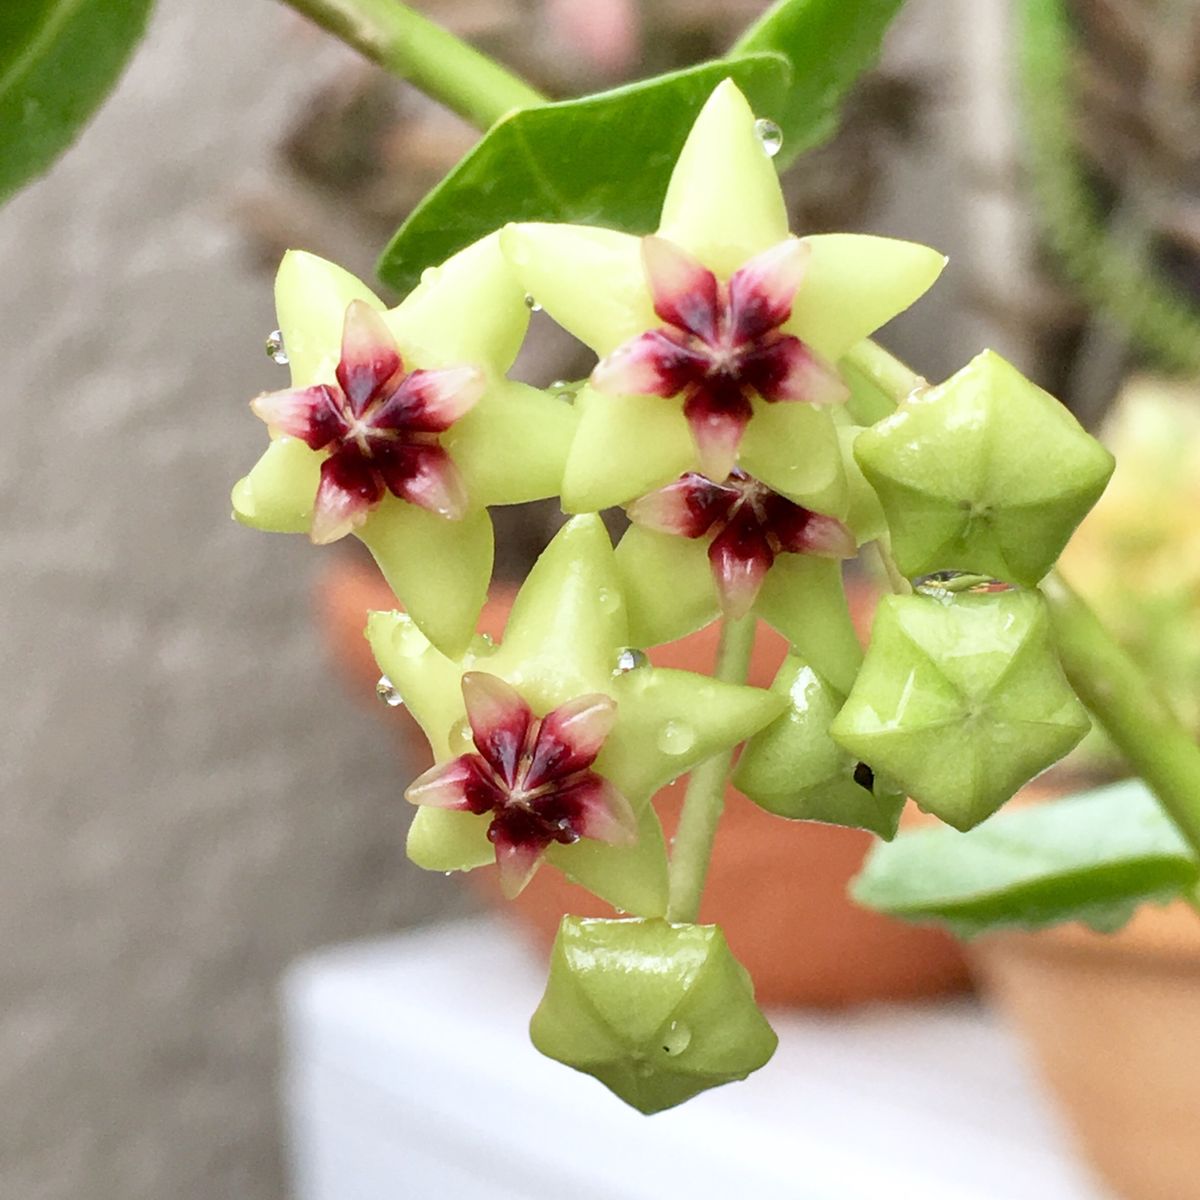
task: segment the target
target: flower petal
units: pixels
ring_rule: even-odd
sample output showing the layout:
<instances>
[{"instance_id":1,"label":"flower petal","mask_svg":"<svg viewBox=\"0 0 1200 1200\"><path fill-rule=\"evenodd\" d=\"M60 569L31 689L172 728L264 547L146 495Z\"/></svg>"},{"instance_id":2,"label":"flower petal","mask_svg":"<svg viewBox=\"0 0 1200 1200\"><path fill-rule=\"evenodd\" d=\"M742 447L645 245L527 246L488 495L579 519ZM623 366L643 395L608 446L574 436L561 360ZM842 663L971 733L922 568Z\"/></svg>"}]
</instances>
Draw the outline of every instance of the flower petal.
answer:
<instances>
[{"instance_id":1,"label":"flower petal","mask_svg":"<svg viewBox=\"0 0 1200 1200\"><path fill-rule=\"evenodd\" d=\"M346 309L342 339L340 360L336 372L337 379L355 416L361 416L369 402L402 365L394 340L380 313L361 300L352 300Z\"/></svg>"},{"instance_id":2,"label":"flower petal","mask_svg":"<svg viewBox=\"0 0 1200 1200\"><path fill-rule=\"evenodd\" d=\"M683 409L696 447L701 472L714 481L725 481L736 463L742 437L753 411L750 403L737 388L720 389L705 387L697 388L688 398Z\"/></svg>"},{"instance_id":3,"label":"flower petal","mask_svg":"<svg viewBox=\"0 0 1200 1200\"><path fill-rule=\"evenodd\" d=\"M850 529L837 519L793 504L780 497L775 497L776 503L769 507L769 531L777 538L783 550L792 553L807 554L836 559L848 559L856 556L856 541Z\"/></svg>"},{"instance_id":4,"label":"flower petal","mask_svg":"<svg viewBox=\"0 0 1200 1200\"><path fill-rule=\"evenodd\" d=\"M787 211L775 168L755 133L755 114L732 80L726 80L715 89L699 114L675 165L664 203L659 233L697 257L720 276L726 278L753 256L783 241L788 235Z\"/></svg>"},{"instance_id":5,"label":"flower petal","mask_svg":"<svg viewBox=\"0 0 1200 1200\"><path fill-rule=\"evenodd\" d=\"M497 790L481 769L481 762L477 755L462 755L448 762L435 765L417 778L405 791L405 799L415 805L426 805L443 809L481 814L492 810L498 799Z\"/></svg>"},{"instance_id":6,"label":"flower petal","mask_svg":"<svg viewBox=\"0 0 1200 1200\"><path fill-rule=\"evenodd\" d=\"M904 241L856 234L827 234L802 239L813 249L808 271L785 327L830 362L836 362L850 349L919 298L932 285L946 264L946 257L929 247Z\"/></svg>"},{"instance_id":7,"label":"flower petal","mask_svg":"<svg viewBox=\"0 0 1200 1200\"><path fill-rule=\"evenodd\" d=\"M321 464L320 481L315 498L310 538L314 544L328 544L361 527L366 521L372 508L382 498L384 491L380 478L367 461L351 447L344 447Z\"/></svg>"},{"instance_id":8,"label":"flower petal","mask_svg":"<svg viewBox=\"0 0 1200 1200\"><path fill-rule=\"evenodd\" d=\"M387 496L356 535L367 545L396 596L422 632L443 654L456 658L467 650L487 593L493 561L493 533L488 511L475 507L460 520L453 522L412 504Z\"/></svg>"},{"instance_id":9,"label":"flower petal","mask_svg":"<svg viewBox=\"0 0 1200 1200\"><path fill-rule=\"evenodd\" d=\"M578 419L575 406L522 383L502 379L488 388L486 395L439 440L460 469L472 501L476 506L523 503L560 494L564 467ZM520 455L498 452L501 446L520 446Z\"/></svg>"},{"instance_id":10,"label":"flower petal","mask_svg":"<svg viewBox=\"0 0 1200 1200\"><path fill-rule=\"evenodd\" d=\"M790 237L761 253L734 273L729 282L730 312L730 335L734 345L742 345L781 325L789 316L811 255L811 245Z\"/></svg>"},{"instance_id":11,"label":"flower petal","mask_svg":"<svg viewBox=\"0 0 1200 1200\"><path fill-rule=\"evenodd\" d=\"M311 528L313 505L320 480L322 454L309 449L300 439L284 436L273 440L250 472L236 484L232 492L232 506L235 519L250 527L275 532L308 533Z\"/></svg>"},{"instance_id":12,"label":"flower petal","mask_svg":"<svg viewBox=\"0 0 1200 1200\"><path fill-rule=\"evenodd\" d=\"M698 538L707 533L715 521L726 515L736 498L735 494L697 473L689 472L674 482L634 501L626 510L631 522L642 527L689 538Z\"/></svg>"},{"instance_id":13,"label":"flower petal","mask_svg":"<svg viewBox=\"0 0 1200 1200\"><path fill-rule=\"evenodd\" d=\"M506 820L507 813L496 818L489 829L488 836L494 847L501 889L506 898L513 899L520 894L531 880L551 843L551 839L532 837L521 827Z\"/></svg>"},{"instance_id":14,"label":"flower petal","mask_svg":"<svg viewBox=\"0 0 1200 1200\"><path fill-rule=\"evenodd\" d=\"M316 382L333 382L335 375L347 307L353 300L360 300L376 310L384 306L367 285L339 266L309 252L290 250L282 258L275 280L275 299L278 323L284 339L293 386L304 387Z\"/></svg>"},{"instance_id":15,"label":"flower petal","mask_svg":"<svg viewBox=\"0 0 1200 1200\"><path fill-rule=\"evenodd\" d=\"M338 407L335 392L330 386L321 384L302 389L292 389L262 394L251 401L251 410L273 429L283 434L302 439L311 450L321 450L342 433L345 425Z\"/></svg>"},{"instance_id":16,"label":"flower petal","mask_svg":"<svg viewBox=\"0 0 1200 1200\"><path fill-rule=\"evenodd\" d=\"M476 747L488 764L510 785L515 781L517 768L533 716L529 706L512 686L498 676L486 672L468 671L462 677L462 692Z\"/></svg>"},{"instance_id":17,"label":"flower petal","mask_svg":"<svg viewBox=\"0 0 1200 1200\"><path fill-rule=\"evenodd\" d=\"M715 338L720 320L720 299L718 282L713 273L689 253L664 238L650 235L642 240L642 254L656 312L661 319L710 343Z\"/></svg>"},{"instance_id":18,"label":"flower petal","mask_svg":"<svg viewBox=\"0 0 1200 1200\"><path fill-rule=\"evenodd\" d=\"M727 616L738 618L745 616L752 607L775 556L756 519L739 515L713 540L708 552L722 609Z\"/></svg>"},{"instance_id":19,"label":"flower petal","mask_svg":"<svg viewBox=\"0 0 1200 1200\"><path fill-rule=\"evenodd\" d=\"M499 236L493 232L424 273L420 283L398 307L385 314L387 322L403 354L422 367L451 367L464 362L479 364L498 377L510 368L524 340L530 313L524 302L525 289L501 251Z\"/></svg>"},{"instance_id":20,"label":"flower petal","mask_svg":"<svg viewBox=\"0 0 1200 1200\"><path fill-rule=\"evenodd\" d=\"M467 871L495 862L495 851L487 836L489 821L471 813L451 811L430 806L420 806L416 811L407 835L406 852L411 861L421 868L432 871Z\"/></svg>"},{"instance_id":21,"label":"flower petal","mask_svg":"<svg viewBox=\"0 0 1200 1200\"><path fill-rule=\"evenodd\" d=\"M634 525L625 532L616 550L616 560L629 612L629 635L632 646L647 647L677 639L710 623L719 614L718 604L706 544Z\"/></svg>"},{"instance_id":22,"label":"flower petal","mask_svg":"<svg viewBox=\"0 0 1200 1200\"><path fill-rule=\"evenodd\" d=\"M509 225L500 233L501 243L525 289L552 318L601 356L657 324L641 255L641 238L602 228L564 224L524 223Z\"/></svg>"},{"instance_id":23,"label":"flower petal","mask_svg":"<svg viewBox=\"0 0 1200 1200\"><path fill-rule=\"evenodd\" d=\"M371 426L378 429L405 429L417 432L442 433L474 407L485 391L487 381L482 371L473 365L442 369L414 371L405 377L394 393L370 415Z\"/></svg>"},{"instance_id":24,"label":"flower petal","mask_svg":"<svg viewBox=\"0 0 1200 1200\"><path fill-rule=\"evenodd\" d=\"M579 422L566 465L562 486L562 505L566 512L587 513L622 504L666 484L696 464L696 453L678 402L654 398L601 395L586 387L576 400Z\"/></svg>"},{"instance_id":25,"label":"flower petal","mask_svg":"<svg viewBox=\"0 0 1200 1200\"><path fill-rule=\"evenodd\" d=\"M538 788L550 780L574 773L590 766L611 731L616 719L616 704L609 696L597 693L578 697L554 709L543 719L534 748L526 782L528 789Z\"/></svg>"},{"instance_id":26,"label":"flower petal","mask_svg":"<svg viewBox=\"0 0 1200 1200\"><path fill-rule=\"evenodd\" d=\"M807 403L820 406L842 403L849 399L849 389L833 367L820 358L799 339L785 335L747 351L741 361L741 381L755 389L763 399L772 402L786 401Z\"/></svg>"},{"instance_id":27,"label":"flower petal","mask_svg":"<svg viewBox=\"0 0 1200 1200\"><path fill-rule=\"evenodd\" d=\"M643 334L619 346L597 364L590 378L592 389L610 395L670 397L676 395L690 382L703 376L707 367L707 362L667 332L655 329Z\"/></svg>"},{"instance_id":28,"label":"flower petal","mask_svg":"<svg viewBox=\"0 0 1200 1200\"><path fill-rule=\"evenodd\" d=\"M848 501L845 471L841 461L840 445L830 411L805 404L773 404L755 400L753 419L749 422L740 450L740 464L744 470L774 490L807 507L841 517Z\"/></svg>"},{"instance_id":29,"label":"flower petal","mask_svg":"<svg viewBox=\"0 0 1200 1200\"><path fill-rule=\"evenodd\" d=\"M577 813L573 826L580 836L615 845L632 845L637 837L637 819L628 800L611 782L590 770L577 782L560 793L559 801L574 808Z\"/></svg>"},{"instance_id":30,"label":"flower petal","mask_svg":"<svg viewBox=\"0 0 1200 1200\"><path fill-rule=\"evenodd\" d=\"M397 443L393 446L377 447L375 458L379 471L393 495L449 520L460 520L468 509L469 500L460 472L446 451L437 445Z\"/></svg>"}]
</instances>

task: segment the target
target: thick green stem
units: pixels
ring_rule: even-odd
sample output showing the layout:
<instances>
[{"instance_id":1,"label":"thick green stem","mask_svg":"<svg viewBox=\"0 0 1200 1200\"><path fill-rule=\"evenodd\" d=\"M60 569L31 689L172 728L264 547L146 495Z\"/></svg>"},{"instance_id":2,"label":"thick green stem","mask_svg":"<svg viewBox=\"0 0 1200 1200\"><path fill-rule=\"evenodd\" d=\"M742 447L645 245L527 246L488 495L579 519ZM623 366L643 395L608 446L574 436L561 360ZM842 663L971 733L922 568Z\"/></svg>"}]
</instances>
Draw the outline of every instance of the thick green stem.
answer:
<instances>
[{"instance_id":1,"label":"thick green stem","mask_svg":"<svg viewBox=\"0 0 1200 1200\"><path fill-rule=\"evenodd\" d=\"M866 383L869 388L856 387L850 403L851 416L860 424L871 424L885 417L901 402L914 392L927 386L927 381L874 341L867 338L850 350L839 362L838 367L852 384L859 381Z\"/></svg>"},{"instance_id":2,"label":"thick green stem","mask_svg":"<svg viewBox=\"0 0 1200 1200\"><path fill-rule=\"evenodd\" d=\"M1072 686L1118 748L1158 798L1159 803L1200 858L1200 748L1155 691L1142 670L1106 630L1088 606L1057 573L1052 573L1041 586L1051 612L1061 662Z\"/></svg>"},{"instance_id":3,"label":"thick green stem","mask_svg":"<svg viewBox=\"0 0 1200 1200\"><path fill-rule=\"evenodd\" d=\"M398 0L283 0L290 5L394 75L408 81L442 103L483 131L509 112L546 103L546 98L504 67Z\"/></svg>"},{"instance_id":4,"label":"thick green stem","mask_svg":"<svg viewBox=\"0 0 1200 1200\"><path fill-rule=\"evenodd\" d=\"M731 749L703 762L693 769L689 779L670 864L670 894L668 918L678 922L694 922L697 917L712 850L717 825L723 810L725 788L732 758ZM756 618L752 615L739 619L726 619L723 624L714 677L727 682L744 683L747 676L757 623Z\"/></svg>"}]
</instances>

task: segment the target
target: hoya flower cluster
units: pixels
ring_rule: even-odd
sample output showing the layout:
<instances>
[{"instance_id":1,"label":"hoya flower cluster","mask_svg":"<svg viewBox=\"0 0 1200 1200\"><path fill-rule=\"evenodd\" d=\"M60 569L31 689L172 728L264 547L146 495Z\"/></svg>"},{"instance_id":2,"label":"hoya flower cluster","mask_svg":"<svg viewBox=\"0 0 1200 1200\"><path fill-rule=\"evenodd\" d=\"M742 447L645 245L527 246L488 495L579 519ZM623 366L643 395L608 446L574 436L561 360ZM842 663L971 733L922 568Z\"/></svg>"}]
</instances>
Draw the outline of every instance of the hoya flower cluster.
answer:
<instances>
[{"instance_id":1,"label":"hoya flower cluster","mask_svg":"<svg viewBox=\"0 0 1200 1200\"><path fill-rule=\"evenodd\" d=\"M762 1066L775 1040L719 930L674 920L668 854L652 798L665 783L746 742L734 782L770 812L894 833L906 795L961 829L976 823L1080 738L1087 722L1056 661L1036 585L1106 481L1112 463L1055 401L989 354L869 428L860 428L842 357L934 283L944 259L926 246L862 235L792 236L774 168L744 97L727 81L705 104L673 170L657 231L643 238L597 226L510 224L428 271L412 295L390 310L357 279L315 256L290 251L279 268L276 308L291 367L291 387L252 401L272 436L266 453L234 490L234 515L246 524L332 542L351 533L367 545L397 596L397 611L372 614L366 633L379 664L429 738L436 764L406 789L415 807L409 856L432 870L467 870L494 863L510 896L548 864L632 916L624 920L564 921L532 1035L543 1052L593 1074L642 1111L654 1111ZM765 619L794 649L772 689L652 665L636 650L673 640L720 617L733 623ZM493 567L489 507L557 496L570 517L521 587L499 645L475 634ZM865 662L846 607L841 562L878 537L908 577L971 571L1014 587L977 593L950 583L891 598L882 606ZM596 367L572 403L507 378L528 326L527 295L597 354ZM597 513L622 508L631 522L615 549Z\"/></svg>"}]
</instances>

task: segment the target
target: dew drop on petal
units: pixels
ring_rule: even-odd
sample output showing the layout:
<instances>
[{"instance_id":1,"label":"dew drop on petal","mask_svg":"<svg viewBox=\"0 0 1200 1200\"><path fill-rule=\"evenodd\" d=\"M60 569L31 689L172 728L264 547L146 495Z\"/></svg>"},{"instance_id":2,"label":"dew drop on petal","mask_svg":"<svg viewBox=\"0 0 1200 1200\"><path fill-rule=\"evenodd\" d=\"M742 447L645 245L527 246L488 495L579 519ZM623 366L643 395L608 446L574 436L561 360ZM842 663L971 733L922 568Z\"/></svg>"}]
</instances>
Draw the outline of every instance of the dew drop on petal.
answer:
<instances>
[{"instance_id":1,"label":"dew drop on petal","mask_svg":"<svg viewBox=\"0 0 1200 1200\"><path fill-rule=\"evenodd\" d=\"M525 294L524 299L526 307L532 312L538 312L542 311L542 305L536 301L535 297L531 294Z\"/></svg>"},{"instance_id":2,"label":"dew drop on petal","mask_svg":"<svg viewBox=\"0 0 1200 1200\"><path fill-rule=\"evenodd\" d=\"M376 685L376 696L383 703L389 707L393 708L402 706L404 702L400 693L387 675L381 675Z\"/></svg>"},{"instance_id":3,"label":"dew drop on petal","mask_svg":"<svg viewBox=\"0 0 1200 1200\"><path fill-rule=\"evenodd\" d=\"M279 329L275 329L267 337L265 343L266 355L279 365L286 365L289 360L282 333Z\"/></svg>"},{"instance_id":4,"label":"dew drop on petal","mask_svg":"<svg viewBox=\"0 0 1200 1200\"><path fill-rule=\"evenodd\" d=\"M768 157L775 157L782 147L783 141L782 131L776 122L761 118L754 122L754 132Z\"/></svg>"},{"instance_id":5,"label":"dew drop on petal","mask_svg":"<svg viewBox=\"0 0 1200 1200\"><path fill-rule=\"evenodd\" d=\"M684 1052L690 1044L692 1032L688 1024L672 1019L663 1037L662 1048L667 1055L674 1057Z\"/></svg>"},{"instance_id":6,"label":"dew drop on petal","mask_svg":"<svg viewBox=\"0 0 1200 1200\"><path fill-rule=\"evenodd\" d=\"M456 753L465 753L475 750L472 731L467 718L461 718L452 726L449 737L450 749Z\"/></svg>"},{"instance_id":7,"label":"dew drop on petal","mask_svg":"<svg viewBox=\"0 0 1200 1200\"><path fill-rule=\"evenodd\" d=\"M696 741L696 732L694 728L686 723L669 719L658 732L657 743L660 750L669 755L681 755L687 753L694 745Z\"/></svg>"},{"instance_id":8,"label":"dew drop on petal","mask_svg":"<svg viewBox=\"0 0 1200 1200\"><path fill-rule=\"evenodd\" d=\"M634 648L625 648L619 653L613 674L624 674L646 665L649 661L646 654L642 650Z\"/></svg>"},{"instance_id":9,"label":"dew drop on petal","mask_svg":"<svg viewBox=\"0 0 1200 1200\"><path fill-rule=\"evenodd\" d=\"M607 614L613 614L619 609L621 602L621 598L619 594L611 589L607 588L601 588L598 597L600 607L603 612Z\"/></svg>"}]
</instances>

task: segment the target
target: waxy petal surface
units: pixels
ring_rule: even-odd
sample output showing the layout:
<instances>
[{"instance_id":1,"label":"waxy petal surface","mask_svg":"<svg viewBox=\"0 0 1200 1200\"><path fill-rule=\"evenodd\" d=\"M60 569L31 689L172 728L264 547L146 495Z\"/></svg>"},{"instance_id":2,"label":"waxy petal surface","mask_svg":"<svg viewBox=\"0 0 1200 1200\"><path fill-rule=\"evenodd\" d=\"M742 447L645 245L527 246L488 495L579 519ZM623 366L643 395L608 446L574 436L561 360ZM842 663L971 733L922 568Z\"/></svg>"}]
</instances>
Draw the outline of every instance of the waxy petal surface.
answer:
<instances>
[{"instance_id":1,"label":"waxy petal surface","mask_svg":"<svg viewBox=\"0 0 1200 1200\"><path fill-rule=\"evenodd\" d=\"M337 381L348 400L351 411L361 417L367 405L402 366L400 356L381 313L363 300L352 300L345 311L339 362L336 371Z\"/></svg>"},{"instance_id":2,"label":"waxy petal surface","mask_svg":"<svg viewBox=\"0 0 1200 1200\"><path fill-rule=\"evenodd\" d=\"M718 281L711 271L693 256L665 238L651 236L642 239L642 257L657 316L667 323L705 340L716 337L722 317Z\"/></svg>"},{"instance_id":3,"label":"waxy petal surface","mask_svg":"<svg viewBox=\"0 0 1200 1200\"><path fill-rule=\"evenodd\" d=\"M791 313L797 292L803 280L811 253L811 247L808 243L789 237L757 255L734 273L729 282L729 294L732 319L731 336L737 346L753 340L785 322Z\"/></svg>"},{"instance_id":4,"label":"waxy petal surface","mask_svg":"<svg viewBox=\"0 0 1200 1200\"><path fill-rule=\"evenodd\" d=\"M787 211L774 165L755 133L755 116L746 99L730 79L716 88L699 114L677 161L665 197L659 233L695 256L724 279L756 255L783 241L788 233Z\"/></svg>"},{"instance_id":5,"label":"waxy petal surface","mask_svg":"<svg viewBox=\"0 0 1200 1200\"><path fill-rule=\"evenodd\" d=\"M231 497L234 517L242 524L265 531L289 533L308 532L311 528L314 500L320 479L322 455L309 449L301 440L290 437L280 437L273 440L250 472L234 486Z\"/></svg>"}]
</instances>

